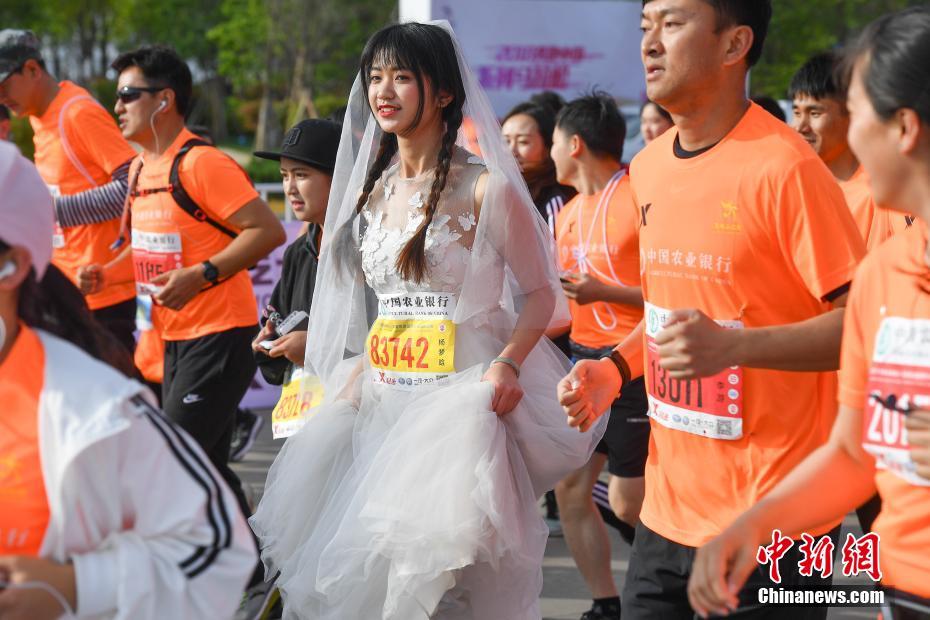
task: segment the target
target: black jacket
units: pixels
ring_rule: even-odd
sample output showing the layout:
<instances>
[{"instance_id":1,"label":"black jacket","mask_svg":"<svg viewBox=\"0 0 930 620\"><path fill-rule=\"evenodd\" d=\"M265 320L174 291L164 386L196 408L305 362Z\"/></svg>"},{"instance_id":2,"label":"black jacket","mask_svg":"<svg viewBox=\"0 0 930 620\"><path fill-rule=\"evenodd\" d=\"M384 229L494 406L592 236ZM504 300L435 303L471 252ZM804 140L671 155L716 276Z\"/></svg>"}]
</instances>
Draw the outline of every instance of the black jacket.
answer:
<instances>
[{"instance_id":1,"label":"black jacket","mask_svg":"<svg viewBox=\"0 0 930 620\"><path fill-rule=\"evenodd\" d=\"M302 310L309 313L311 305L319 259L319 249L316 245L319 229L318 225L311 225L307 233L300 236L285 250L282 268L281 279L277 282L268 303L284 318L295 311ZM256 352L254 355L263 376L269 384L280 385L284 382L285 376L292 364L284 357L272 358L263 353Z\"/></svg>"}]
</instances>

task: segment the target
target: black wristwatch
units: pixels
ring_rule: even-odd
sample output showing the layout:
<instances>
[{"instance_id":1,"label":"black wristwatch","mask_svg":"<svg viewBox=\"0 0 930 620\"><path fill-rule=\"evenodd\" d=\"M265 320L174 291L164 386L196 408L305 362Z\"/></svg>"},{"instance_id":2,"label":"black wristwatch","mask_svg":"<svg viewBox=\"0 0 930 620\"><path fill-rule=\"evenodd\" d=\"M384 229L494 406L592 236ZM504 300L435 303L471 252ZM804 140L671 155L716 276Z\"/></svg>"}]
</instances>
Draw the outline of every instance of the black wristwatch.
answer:
<instances>
[{"instance_id":1,"label":"black wristwatch","mask_svg":"<svg viewBox=\"0 0 930 620\"><path fill-rule=\"evenodd\" d=\"M203 276L207 281L214 285L217 284L219 277L219 269L213 264L209 260L201 262L204 268Z\"/></svg>"}]
</instances>

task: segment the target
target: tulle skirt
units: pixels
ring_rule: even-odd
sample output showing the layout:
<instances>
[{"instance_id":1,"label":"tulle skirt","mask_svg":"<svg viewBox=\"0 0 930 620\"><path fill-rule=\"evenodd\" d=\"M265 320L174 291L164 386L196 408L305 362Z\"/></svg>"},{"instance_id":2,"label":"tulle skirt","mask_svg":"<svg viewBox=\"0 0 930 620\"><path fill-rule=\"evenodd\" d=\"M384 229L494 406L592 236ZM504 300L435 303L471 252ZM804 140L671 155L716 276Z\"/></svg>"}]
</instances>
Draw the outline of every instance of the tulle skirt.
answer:
<instances>
[{"instance_id":1,"label":"tulle skirt","mask_svg":"<svg viewBox=\"0 0 930 620\"><path fill-rule=\"evenodd\" d=\"M525 393L516 410L501 418L490 409L492 386L480 380L501 344L460 329L456 344L456 363L460 371L442 384L408 391L377 386L365 377L360 404L339 400L322 405L300 431L285 442L269 473L265 493L250 523L259 538L268 577L275 575L285 603L285 618L348 620L422 620L431 619L516 620L541 618L538 605L547 529L537 509L537 498L567 474L586 463L603 432L606 415L589 434L570 429L556 399L556 385L567 369L564 358L545 341L525 361L520 381Z\"/></svg>"}]
</instances>

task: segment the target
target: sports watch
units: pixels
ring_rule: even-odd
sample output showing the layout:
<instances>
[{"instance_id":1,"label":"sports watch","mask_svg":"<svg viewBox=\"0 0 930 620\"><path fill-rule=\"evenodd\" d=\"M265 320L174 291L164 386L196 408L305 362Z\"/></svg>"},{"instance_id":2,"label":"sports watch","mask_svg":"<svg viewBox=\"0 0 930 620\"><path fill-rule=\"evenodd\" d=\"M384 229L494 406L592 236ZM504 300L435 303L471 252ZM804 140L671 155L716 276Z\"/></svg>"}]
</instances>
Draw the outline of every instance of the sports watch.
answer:
<instances>
[{"instance_id":1,"label":"sports watch","mask_svg":"<svg viewBox=\"0 0 930 620\"><path fill-rule=\"evenodd\" d=\"M213 264L209 260L201 262L204 268L203 276L207 281L214 285L217 284L219 277L219 269Z\"/></svg>"}]
</instances>

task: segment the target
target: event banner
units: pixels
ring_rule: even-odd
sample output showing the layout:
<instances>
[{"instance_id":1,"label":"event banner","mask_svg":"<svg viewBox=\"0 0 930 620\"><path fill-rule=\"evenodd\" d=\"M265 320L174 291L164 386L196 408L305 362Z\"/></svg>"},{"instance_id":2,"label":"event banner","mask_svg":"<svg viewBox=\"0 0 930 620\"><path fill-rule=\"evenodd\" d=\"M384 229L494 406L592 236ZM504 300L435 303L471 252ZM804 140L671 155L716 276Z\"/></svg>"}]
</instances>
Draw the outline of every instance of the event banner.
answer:
<instances>
[{"instance_id":1,"label":"event banner","mask_svg":"<svg viewBox=\"0 0 930 620\"><path fill-rule=\"evenodd\" d=\"M269 301L275 285L280 278L282 269L284 250L299 236L303 221L284 221L283 225L287 234L287 244L279 246L268 256L260 261L249 272L252 280L259 316ZM242 406L252 408L272 408L278 402L281 391L281 386L274 386L267 384L258 370L253 378L251 386L242 401Z\"/></svg>"},{"instance_id":2,"label":"event banner","mask_svg":"<svg viewBox=\"0 0 930 620\"><path fill-rule=\"evenodd\" d=\"M644 97L644 74L640 56L640 24L641 2L622 0L435 0L400 0L400 16L402 21L446 20L450 22L462 46L466 59L487 93L497 114L502 116L516 104L526 100L532 94L546 90L557 92L569 100L594 87L608 92L622 103L640 103Z\"/></svg>"}]
</instances>

